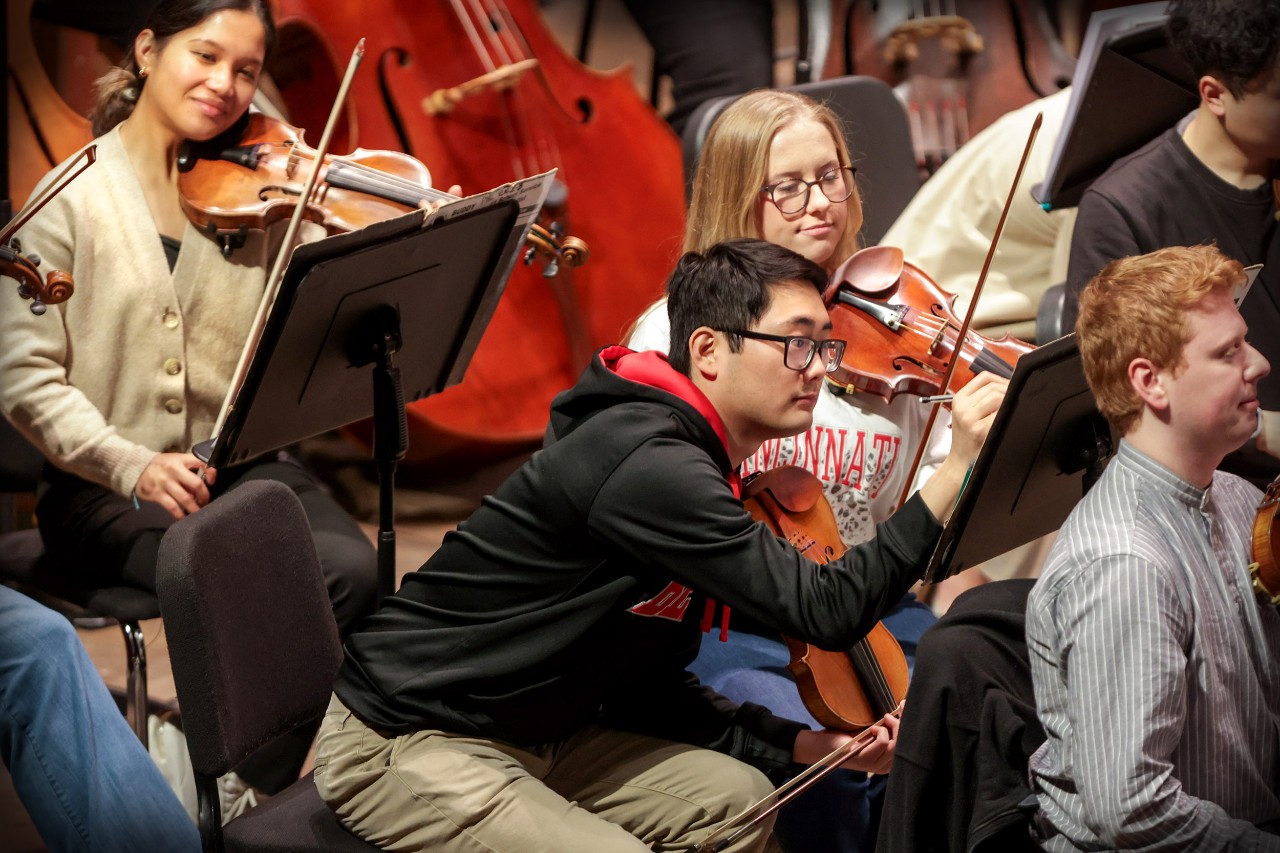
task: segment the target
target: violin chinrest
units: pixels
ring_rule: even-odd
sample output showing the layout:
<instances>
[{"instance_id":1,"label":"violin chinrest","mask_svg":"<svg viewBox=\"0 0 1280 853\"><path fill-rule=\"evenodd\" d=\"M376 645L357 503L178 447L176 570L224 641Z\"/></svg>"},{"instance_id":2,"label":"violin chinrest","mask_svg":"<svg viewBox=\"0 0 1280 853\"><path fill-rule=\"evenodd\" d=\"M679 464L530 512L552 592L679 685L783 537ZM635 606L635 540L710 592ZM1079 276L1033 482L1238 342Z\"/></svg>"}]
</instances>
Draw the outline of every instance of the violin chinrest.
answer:
<instances>
[{"instance_id":1,"label":"violin chinrest","mask_svg":"<svg viewBox=\"0 0 1280 853\"><path fill-rule=\"evenodd\" d=\"M871 295L882 293L892 288L900 279L905 262L904 255L900 248L888 246L873 246L858 251L842 263L833 273L823 296L825 304L830 305L835 301L837 291L843 284L857 291Z\"/></svg>"}]
</instances>

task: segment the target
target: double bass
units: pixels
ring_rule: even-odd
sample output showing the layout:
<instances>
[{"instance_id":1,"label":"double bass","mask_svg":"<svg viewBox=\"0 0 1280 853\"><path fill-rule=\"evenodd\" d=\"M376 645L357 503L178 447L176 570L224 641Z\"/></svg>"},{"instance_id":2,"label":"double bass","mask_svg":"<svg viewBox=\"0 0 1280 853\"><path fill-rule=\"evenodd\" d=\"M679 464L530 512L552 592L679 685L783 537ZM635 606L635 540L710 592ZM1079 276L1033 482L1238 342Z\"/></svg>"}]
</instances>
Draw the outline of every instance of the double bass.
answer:
<instances>
[{"instance_id":1,"label":"double bass","mask_svg":"<svg viewBox=\"0 0 1280 853\"><path fill-rule=\"evenodd\" d=\"M530 0L435 0L419 3L382 3L376 15L360 4L283 0L276 3L279 45L268 69L294 125L321 126L324 118L313 114L337 86L339 62L361 35L367 38L366 66L354 81L345 122L333 139L334 150L365 148L403 151L424 163L442 184L460 184L468 193L555 168L557 181L540 223L554 234L574 234L591 247L592 259L586 266L545 279L536 267L515 269L461 384L408 406L411 444L407 462L426 461L460 448L475 456L531 449L541 441L552 396L574 383L596 347L620 339L630 321L660 295L662 282L680 248L684 209L679 141L651 107L638 97L627 75L593 73L565 54L548 34Z\"/></svg>"},{"instance_id":2,"label":"double bass","mask_svg":"<svg viewBox=\"0 0 1280 853\"><path fill-rule=\"evenodd\" d=\"M1091 0L1006 0L1000 3L975 0L849 0L832 4L833 37L823 73L828 77L852 74L873 76L894 86L907 106L918 169L926 177L971 137L1008 112L1070 85L1085 21L1093 10L1126 3Z\"/></svg>"}]
</instances>

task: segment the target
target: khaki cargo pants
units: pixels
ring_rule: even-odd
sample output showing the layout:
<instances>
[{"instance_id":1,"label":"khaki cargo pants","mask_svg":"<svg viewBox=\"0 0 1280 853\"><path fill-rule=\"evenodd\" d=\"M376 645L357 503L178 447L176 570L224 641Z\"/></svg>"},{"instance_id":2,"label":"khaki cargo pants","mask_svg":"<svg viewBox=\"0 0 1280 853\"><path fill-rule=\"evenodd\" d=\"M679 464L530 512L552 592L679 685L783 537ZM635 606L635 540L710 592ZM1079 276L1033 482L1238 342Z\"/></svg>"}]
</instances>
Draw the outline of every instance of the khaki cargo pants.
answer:
<instances>
[{"instance_id":1,"label":"khaki cargo pants","mask_svg":"<svg viewBox=\"0 0 1280 853\"><path fill-rule=\"evenodd\" d=\"M561 742L529 750L503 743L429 730L387 738L367 727L333 697L316 742L315 781L320 794L351 832L383 849L399 851L455 851L465 853L607 853L611 851L685 851L706 837L716 826L774 790L762 773L726 755L681 744L592 726ZM737 853L765 850L772 819L727 849Z\"/></svg>"}]
</instances>

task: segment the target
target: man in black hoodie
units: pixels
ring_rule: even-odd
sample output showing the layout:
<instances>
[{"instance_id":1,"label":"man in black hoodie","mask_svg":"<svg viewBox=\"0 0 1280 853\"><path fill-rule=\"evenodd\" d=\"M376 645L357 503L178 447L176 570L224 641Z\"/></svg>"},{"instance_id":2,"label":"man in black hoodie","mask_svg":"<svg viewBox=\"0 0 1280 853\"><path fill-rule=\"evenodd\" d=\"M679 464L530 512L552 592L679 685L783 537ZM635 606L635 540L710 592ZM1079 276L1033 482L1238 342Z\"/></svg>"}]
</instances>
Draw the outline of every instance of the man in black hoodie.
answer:
<instances>
[{"instance_id":1,"label":"man in black hoodie","mask_svg":"<svg viewBox=\"0 0 1280 853\"><path fill-rule=\"evenodd\" d=\"M796 638L844 649L863 636L919 576L1003 394L1003 381L988 375L970 383L954 402L952 454L924 487L870 541L820 569L748 515L739 498L738 465L764 441L806 430L825 372L838 364L845 342L828 340L831 324L820 294L828 278L818 266L774 244L744 239L683 256L668 284L672 355L607 347L597 354L576 386L555 399L549 444L507 480L346 643L346 656L317 745L315 781L323 797L352 832L388 850L539 851L687 850L738 811L772 790L765 773L817 760L849 736L809 730L751 704L736 706L703 687L686 670L700 642L699 618L716 599ZM887 717L875 743L854 760L859 769L886 771L896 722ZM762 850L770 829L767 821L727 850Z\"/></svg>"}]
</instances>

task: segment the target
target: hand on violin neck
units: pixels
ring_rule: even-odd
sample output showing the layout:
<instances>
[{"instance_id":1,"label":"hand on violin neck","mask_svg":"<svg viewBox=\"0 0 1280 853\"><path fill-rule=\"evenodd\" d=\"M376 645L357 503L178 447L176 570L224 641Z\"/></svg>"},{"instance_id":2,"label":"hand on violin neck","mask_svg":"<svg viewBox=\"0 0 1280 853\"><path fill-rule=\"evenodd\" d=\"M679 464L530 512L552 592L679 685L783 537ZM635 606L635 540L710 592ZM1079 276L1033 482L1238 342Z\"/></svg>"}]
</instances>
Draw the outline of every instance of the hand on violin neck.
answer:
<instances>
[{"instance_id":1,"label":"hand on violin neck","mask_svg":"<svg viewBox=\"0 0 1280 853\"><path fill-rule=\"evenodd\" d=\"M842 767L869 773L884 774L889 772L896 746L899 722L898 718L891 714L858 735L834 730L804 730L798 734L793 750L793 761L800 764L812 765L836 750L856 736L867 741L866 745L843 762Z\"/></svg>"},{"instance_id":2,"label":"hand on violin neck","mask_svg":"<svg viewBox=\"0 0 1280 853\"><path fill-rule=\"evenodd\" d=\"M945 524L965 482L969 471L985 440L1008 387L1008 380L989 372L982 372L957 392L951 404L951 446L948 455L940 468L921 489L921 496L939 521Z\"/></svg>"},{"instance_id":3,"label":"hand on violin neck","mask_svg":"<svg viewBox=\"0 0 1280 853\"><path fill-rule=\"evenodd\" d=\"M426 211L426 215L430 216L447 203L456 199L450 199L438 198L432 199L424 198L419 201L419 207ZM461 197L462 193L461 186L455 184L450 187L448 191L449 195L456 197Z\"/></svg>"}]
</instances>

